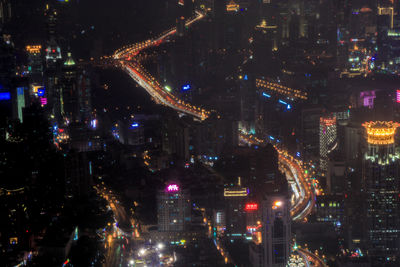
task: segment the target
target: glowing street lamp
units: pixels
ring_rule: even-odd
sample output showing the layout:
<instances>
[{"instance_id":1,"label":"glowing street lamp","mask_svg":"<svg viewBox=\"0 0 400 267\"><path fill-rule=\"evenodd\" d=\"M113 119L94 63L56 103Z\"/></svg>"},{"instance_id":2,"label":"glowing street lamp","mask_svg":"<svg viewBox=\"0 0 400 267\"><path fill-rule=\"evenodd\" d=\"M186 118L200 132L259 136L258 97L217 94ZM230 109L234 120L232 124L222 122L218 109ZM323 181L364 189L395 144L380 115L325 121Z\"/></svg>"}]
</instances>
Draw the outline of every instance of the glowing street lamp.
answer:
<instances>
[{"instance_id":1,"label":"glowing street lamp","mask_svg":"<svg viewBox=\"0 0 400 267\"><path fill-rule=\"evenodd\" d=\"M164 248L164 244L162 243L158 243L157 246L158 249L161 250Z\"/></svg>"},{"instance_id":2,"label":"glowing street lamp","mask_svg":"<svg viewBox=\"0 0 400 267\"><path fill-rule=\"evenodd\" d=\"M282 201L276 201L273 203L273 207L271 208L276 209L277 209L277 208L282 206L283 205Z\"/></svg>"},{"instance_id":3,"label":"glowing street lamp","mask_svg":"<svg viewBox=\"0 0 400 267\"><path fill-rule=\"evenodd\" d=\"M138 255L141 256L143 255L144 256L146 252L147 251L143 248L142 247L139 251Z\"/></svg>"}]
</instances>

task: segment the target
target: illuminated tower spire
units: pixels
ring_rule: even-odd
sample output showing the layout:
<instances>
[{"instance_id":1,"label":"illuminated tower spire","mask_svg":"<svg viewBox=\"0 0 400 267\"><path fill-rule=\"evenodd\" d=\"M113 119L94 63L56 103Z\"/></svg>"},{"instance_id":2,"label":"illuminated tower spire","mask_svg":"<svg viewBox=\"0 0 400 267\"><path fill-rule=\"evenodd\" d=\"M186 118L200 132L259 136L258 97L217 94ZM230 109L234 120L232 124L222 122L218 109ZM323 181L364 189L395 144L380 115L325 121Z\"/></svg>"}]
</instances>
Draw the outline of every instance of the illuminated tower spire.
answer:
<instances>
[{"instance_id":1,"label":"illuminated tower spire","mask_svg":"<svg viewBox=\"0 0 400 267\"><path fill-rule=\"evenodd\" d=\"M368 151L366 155L366 159L371 161L376 162L380 165L386 165L395 160L396 157L394 149L395 147L395 142L394 138L396 129L400 126L400 124L395 122L389 121L378 121L372 122L366 122L362 125L365 127L367 135Z\"/></svg>"}]
</instances>

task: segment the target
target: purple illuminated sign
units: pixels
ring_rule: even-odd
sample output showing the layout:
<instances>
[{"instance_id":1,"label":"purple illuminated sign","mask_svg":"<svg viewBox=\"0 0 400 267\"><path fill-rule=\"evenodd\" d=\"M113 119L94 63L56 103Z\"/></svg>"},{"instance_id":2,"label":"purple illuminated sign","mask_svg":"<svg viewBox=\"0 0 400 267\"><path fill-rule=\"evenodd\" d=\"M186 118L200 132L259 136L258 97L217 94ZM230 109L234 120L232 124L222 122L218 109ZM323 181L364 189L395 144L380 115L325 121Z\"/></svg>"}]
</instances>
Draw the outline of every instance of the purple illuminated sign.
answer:
<instances>
[{"instance_id":1,"label":"purple illuminated sign","mask_svg":"<svg viewBox=\"0 0 400 267\"><path fill-rule=\"evenodd\" d=\"M179 191L179 186L176 184L169 184L166 189L167 192L175 192Z\"/></svg>"},{"instance_id":2,"label":"purple illuminated sign","mask_svg":"<svg viewBox=\"0 0 400 267\"><path fill-rule=\"evenodd\" d=\"M44 97L40 98L40 102L42 106L45 105L47 105L47 98L42 98Z\"/></svg>"}]
</instances>

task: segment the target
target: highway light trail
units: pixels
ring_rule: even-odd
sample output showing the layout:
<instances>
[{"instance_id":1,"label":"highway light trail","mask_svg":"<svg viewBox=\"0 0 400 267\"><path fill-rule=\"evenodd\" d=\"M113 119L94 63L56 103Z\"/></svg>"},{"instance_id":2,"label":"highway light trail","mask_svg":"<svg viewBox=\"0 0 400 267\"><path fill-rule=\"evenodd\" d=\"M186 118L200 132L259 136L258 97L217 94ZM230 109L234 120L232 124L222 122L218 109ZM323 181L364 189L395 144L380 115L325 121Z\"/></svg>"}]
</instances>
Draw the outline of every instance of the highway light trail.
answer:
<instances>
[{"instance_id":1,"label":"highway light trail","mask_svg":"<svg viewBox=\"0 0 400 267\"><path fill-rule=\"evenodd\" d=\"M288 182L291 186L295 195L294 200L296 201L290 210L291 216L293 221L305 221L306 217L311 214L315 201L315 192L308 183L304 174L306 173L303 167L286 151L275 146L278 152L279 162ZM310 261L314 266L321 267L327 267L323 260L316 255L304 249L296 248L295 250L306 262L308 267ZM240 140L246 144L257 145L264 143L264 141L254 136L240 133Z\"/></svg>"},{"instance_id":2,"label":"highway light trail","mask_svg":"<svg viewBox=\"0 0 400 267\"><path fill-rule=\"evenodd\" d=\"M295 195L295 202L290 211L291 212L291 216L294 221L304 221L309 214L310 214L315 203L315 195L313 190L308 183L305 175L305 171L291 155L286 151L275 146L278 152L279 156L279 161L287 179L289 184L296 184L291 186L297 188L293 191ZM265 142L253 136L240 133L240 137L241 141L246 143L255 145L260 144Z\"/></svg>"},{"instance_id":3,"label":"highway light trail","mask_svg":"<svg viewBox=\"0 0 400 267\"><path fill-rule=\"evenodd\" d=\"M166 91L157 80L146 71L136 58L139 53L145 49L161 44L168 37L176 33L176 29L175 27L160 35L159 37L123 47L115 52L113 56L114 59L123 70L152 96L158 104L162 104L178 111L179 112L192 116L199 120L204 120L209 117L210 112L198 107L196 107L179 99L169 92ZM196 16L185 23L187 27L206 16L200 12L196 11Z\"/></svg>"}]
</instances>

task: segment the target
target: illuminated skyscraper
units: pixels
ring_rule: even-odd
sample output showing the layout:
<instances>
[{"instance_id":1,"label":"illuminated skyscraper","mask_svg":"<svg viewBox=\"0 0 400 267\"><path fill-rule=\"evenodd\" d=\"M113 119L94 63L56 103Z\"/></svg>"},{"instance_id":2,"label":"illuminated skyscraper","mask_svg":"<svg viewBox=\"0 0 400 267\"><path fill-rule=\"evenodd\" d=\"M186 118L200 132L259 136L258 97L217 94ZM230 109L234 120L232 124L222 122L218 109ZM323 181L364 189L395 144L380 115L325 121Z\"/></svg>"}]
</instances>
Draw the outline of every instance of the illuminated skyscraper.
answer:
<instances>
[{"instance_id":1,"label":"illuminated skyscraper","mask_svg":"<svg viewBox=\"0 0 400 267\"><path fill-rule=\"evenodd\" d=\"M278 194L274 195L268 195L262 206L263 210L262 221L263 228L262 241L264 251L263 264L264 267L284 267L288 261L290 253L291 227L290 206L289 198L284 194Z\"/></svg>"},{"instance_id":2,"label":"illuminated skyscraper","mask_svg":"<svg viewBox=\"0 0 400 267\"><path fill-rule=\"evenodd\" d=\"M79 120L79 112L80 114L79 105L79 98L76 80L77 79L76 74L76 66L75 62L72 58L70 53L68 53L68 57L64 63L62 68L63 74L62 82L61 107L61 111L65 119L71 122Z\"/></svg>"},{"instance_id":3,"label":"illuminated skyscraper","mask_svg":"<svg viewBox=\"0 0 400 267\"><path fill-rule=\"evenodd\" d=\"M15 65L16 67L15 59L15 55L13 44L3 36L0 39L0 124L5 123L7 117L9 118L13 117L16 118L15 99L16 99L13 95L15 91L13 83L13 79L15 76ZM1 124L0 128L2 128Z\"/></svg>"},{"instance_id":4,"label":"illuminated skyscraper","mask_svg":"<svg viewBox=\"0 0 400 267\"><path fill-rule=\"evenodd\" d=\"M17 108L16 114L21 123L23 120L23 109L25 106L25 100L26 96L25 95L25 91L26 91L24 87L17 87L16 90L16 103L15 107Z\"/></svg>"},{"instance_id":5,"label":"illuminated skyscraper","mask_svg":"<svg viewBox=\"0 0 400 267\"><path fill-rule=\"evenodd\" d=\"M396 151L394 138L396 129L400 124L393 122L374 121L376 122L367 122L362 125L366 128L367 138L367 143L368 149L363 160L363 179L367 202L367 235L369 253L375 261L374 266L379 266L394 260L399 255L400 249L400 198L399 155L398 151Z\"/></svg>"},{"instance_id":6,"label":"illuminated skyscraper","mask_svg":"<svg viewBox=\"0 0 400 267\"><path fill-rule=\"evenodd\" d=\"M48 5L47 4L44 12L46 19L47 37L47 41L44 52L45 56L45 84L47 91L48 104L52 110L52 112L58 122L62 122L62 103L61 80L61 74L62 56L60 47L57 42L57 11Z\"/></svg>"},{"instance_id":7,"label":"illuminated skyscraper","mask_svg":"<svg viewBox=\"0 0 400 267\"><path fill-rule=\"evenodd\" d=\"M41 83L43 78L43 66L41 50L42 50L42 46L40 45L29 45L25 47L28 54L29 65L28 68L30 75L32 81L35 82Z\"/></svg>"},{"instance_id":8,"label":"illuminated skyscraper","mask_svg":"<svg viewBox=\"0 0 400 267\"><path fill-rule=\"evenodd\" d=\"M276 75L279 64L276 59L275 53L278 51L280 43L280 30L278 26L278 19L272 19L271 17L275 18L275 16L270 16L270 17L262 19L258 25L256 25L252 45L253 54L258 73L258 74L263 75Z\"/></svg>"},{"instance_id":9,"label":"illuminated skyscraper","mask_svg":"<svg viewBox=\"0 0 400 267\"><path fill-rule=\"evenodd\" d=\"M337 132L336 117L330 116L326 117L321 117L320 120L319 141L320 159L320 168L323 172L327 170L327 165L328 155L334 148L335 150L335 146L337 139Z\"/></svg>"},{"instance_id":10,"label":"illuminated skyscraper","mask_svg":"<svg viewBox=\"0 0 400 267\"><path fill-rule=\"evenodd\" d=\"M230 236L232 238L242 238L246 233L246 222L245 201L248 195L248 188L241 186L241 179L239 176L238 180L238 184L232 187L224 188L224 195L226 206L226 230L227 236Z\"/></svg>"},{"instance_id":11,"label":"illuminated skyscraper","mask_svg":"<svg viewBox=\"0 0 400 267\"><path fill-rule=\"evenodd\" d=\"M171 183L166 186L164 190L159 192L157 199L158 228L159 231L164 232L182 232L188 229L191 219L190 207L190 202L188 192L182 189L177 183Z\"/></svg>"}]
</instances>

